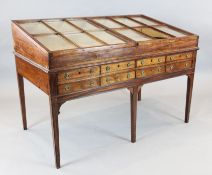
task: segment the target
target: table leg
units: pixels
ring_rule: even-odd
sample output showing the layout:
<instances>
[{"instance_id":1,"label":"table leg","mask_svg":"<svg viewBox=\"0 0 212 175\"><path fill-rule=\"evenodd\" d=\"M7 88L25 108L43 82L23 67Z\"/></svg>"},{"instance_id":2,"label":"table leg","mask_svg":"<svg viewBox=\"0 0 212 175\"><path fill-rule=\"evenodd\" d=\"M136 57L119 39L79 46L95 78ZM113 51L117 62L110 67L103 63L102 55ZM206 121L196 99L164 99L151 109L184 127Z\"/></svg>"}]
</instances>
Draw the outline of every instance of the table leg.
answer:
<instances>
[{"instance_id":1,"label":"table leg","mask_svg":"<svg viewBox=\"0 0 212 175\"><path fill-rule=\"evenodd\" d=\"M26 113L25 98L24 87L24 83L23 76L21 76L18 72L17 75L17 79L19 91L20 104L21 108L22 115L23 129L26 130L27 130L27 124Z\"/></svg>"},{"instance_id":2,"label":"table leg","mask_svg":"<svg viewBox=\"0 0 212 175\"><path fill-rule=\"evenodd\" d=\"M137 112L137 108L138 92L138 87L133 87L130 91L131 107L131 142L134 143L136 142L136 128Z\"/></svg>"},{"instance_id":3,"label":"table leg","mask_svg":"<svg viewBox=\"0 0 212 175\"><path fill-rule=\"evenodd\" d=\"M138 96L138 101L141 101L141 90L142 86L139 87Z\"/></svg>"},{"instance_id":4,"label":"table leg","mask_svg":"<svg viewBox=\"0 0 212 175\"><path fill-rule=\"evenodd\" d=\"M56 168L60 168L60 154L59 139L59 135L58 118L58 104L56 99L54 98L49 97L50 104L51 118L52 131L53 139L54 150L55 160Z\"/></svg>"},{"instance_id":5,"label":"table leg","mask_svg":"<svg viewBox=\"0 0 212 175\"><path fill-rule=\"evenodd\" d=\"M186 102L185 117L185 123L188 123L189 121L190 108L191 104L192 93L193 85L194 78L194 74L189 74L187 80L187 87Z\"/></svg>"}]
</instances>

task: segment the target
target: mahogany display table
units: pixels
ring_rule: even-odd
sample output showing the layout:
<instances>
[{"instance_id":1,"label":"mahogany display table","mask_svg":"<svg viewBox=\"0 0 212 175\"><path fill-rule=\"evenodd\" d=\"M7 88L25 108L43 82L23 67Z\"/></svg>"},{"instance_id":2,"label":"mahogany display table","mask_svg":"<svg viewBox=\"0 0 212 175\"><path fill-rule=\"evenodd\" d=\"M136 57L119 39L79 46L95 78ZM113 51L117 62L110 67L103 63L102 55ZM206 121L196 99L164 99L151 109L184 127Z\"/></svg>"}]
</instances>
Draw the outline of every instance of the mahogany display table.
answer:
<instances>
[{"instance_id":1,"label":"mahogany display table","mask_svg":"<svg viewBox=\"0 0 212 175\"><path fill-rule=\"evenodd\" d=\"M189 116L195 67L196 59L196 55L198 48L198 36L191 33L156 20L143 15L129 15L125 16L93 17L50 19L22 20L16 20L12 21L12 29L14 44L14 50L16 65L23 124L24 129L27 129L23 76L49 96L55 156L56 168L60 168L59 130L58 125L58 116L60 107L64 102L78 98L122 88L127 88L130 90L131 104L131 141L136 142L136 130L137 100L141 98L141 88L144 84L152 82L184 75L188 76L185 117L185 122L189 122Z\"/></svg>"}]
</instances>

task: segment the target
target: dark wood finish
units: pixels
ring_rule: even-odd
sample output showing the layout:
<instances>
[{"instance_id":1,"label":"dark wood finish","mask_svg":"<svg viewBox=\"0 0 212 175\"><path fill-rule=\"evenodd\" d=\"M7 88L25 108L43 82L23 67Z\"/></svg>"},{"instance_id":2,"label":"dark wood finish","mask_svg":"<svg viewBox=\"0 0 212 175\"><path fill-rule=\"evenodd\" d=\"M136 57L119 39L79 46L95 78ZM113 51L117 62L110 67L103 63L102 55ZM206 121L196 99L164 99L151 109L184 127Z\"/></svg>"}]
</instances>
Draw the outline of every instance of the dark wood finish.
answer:
<instances>
[{"instance_id":1,"label":"dark wood finish","mask_svg":"<svg viewBox=\"0 0 212 175\"><path fill-rule=\"evenodd\" d=\"M131 108L131 142L134 143L136 142L136 128L137 112L137 107L138 87L134 87L130 90L130 94Z\"/></svg>"},{"instance_id":2,"label":"dark wood finish","mask_svg":"<svg viewBox=\"0 0 212 175\"><path fill-rule=\"evenodd\" d=\"M52 133L53 137L53 144L54 148L55 162L56 168L60 168L60 155L59 138L59 134L58 117L58 112L59 110L57 100L56 98L49 97L50 108L51 116Z\"/></svg>"},{"instance_id":3,"label":"dark wood finish","mask_svg":"<svg viewBox=\"0 0 212 175\"><path fill-rule=\"evenodd\" d=\"M49 96L55 159L56 168L60 168L59 132L58 120L58 116L61 105L70 100L123 88L130 88L131 110L131 142L136 142L136 131L137 101L141 101L141 89L144 84L184 75L188 76L188 80L185 115L185 122L189 122L189 117L193 84L193 80L195 71L196 55L198 48L198 36L186 31L143 15L128 15L126 16L94 17L66 18L54 19L16 20L12 21L12 29L14 44L14 50L16 65L23 124L24 129L27 129L26 112L24 93L23 77L27 79ZM62 28L63 25L52 26L49 22L61 22L65 23L67 28ZM150 21L149 24L144 21L137 19L133 17L143 18ZM106 22L100 23L98 20L109 20L110 25ZM73 18L82 24L74 23ZM72 30L76 30L74 35ZM84 38L78 39L87 36L87 39ZM124 20L131 21L128 23ZM58 47L57 43L61 43Z\"/></svg>"},{"instance_id":4,"label":"dark wood finish","mask_svg":"<svg viewBox=\"0 0 212 175\"><path fill-rule=\"evenodd\" d=\"M141 101L141 94L142 86L139 87L138 96L138 101Z\"/></svg>"},{"instance_id":5,"label":"dark wood finish","mask_svg":"<svg viewBox=\"0 0 212 175\"><path fill-rule=\"evenodd\" d=\"M194 74L189 74L187 78L187 87L186 102L185 117L185 123L188 123L189 121L190 108L191 104L192 92L193 88Z\"/></svg>"},{"instance_id":6,"label":"dark wood finish","mask_svg":"<svg viewBox=\"0 0 212 175\"><path fill-rule=\"evenodd\" d=\"M26 111L25 99L24 86L24 81L22 76L18 73L17 74L17 80L18 84L19 92L20 103L22 116L23 128L25 130L27 130L27 126Z\"/></svg>"}]
</instances>

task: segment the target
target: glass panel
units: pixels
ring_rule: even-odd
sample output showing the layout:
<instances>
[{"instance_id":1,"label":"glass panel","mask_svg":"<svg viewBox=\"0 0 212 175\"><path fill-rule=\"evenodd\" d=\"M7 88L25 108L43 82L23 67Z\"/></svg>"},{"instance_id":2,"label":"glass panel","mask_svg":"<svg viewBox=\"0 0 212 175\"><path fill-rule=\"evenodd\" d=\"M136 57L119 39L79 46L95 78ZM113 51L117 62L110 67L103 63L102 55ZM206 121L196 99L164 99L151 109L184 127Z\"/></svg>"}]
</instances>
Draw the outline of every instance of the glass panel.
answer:
<instances>
[{"instance_id":1,"label":"glass panel","mask_svg":"<svg viewBox=\"0 0 212 175\"><path fill-rule=\"evenodd\" d=\"M112 35L107 32L103 31L96 31L94 32L90 32L91 34L103 41L107 43L108 44L118 44L125 43L125 42L118 38Z\"/></svg>"},{"instance_id":2,"label":"glass panel","mask_svg":"<svg viewBox=\"0 0 212 175\"><path fill-rule=\"evenodd\" d=\"M79 30L73 26L64 21L54 20L55 21L51 20L53 21L45 21L45 23L46 23L53 28L59 32L63 33L65 32L76 33L81 31Z\"/></svg>"},{"instance_id":3,"label":"glass panel","mask_svg":"<svg viewBox=\"0 0 212 175\"><path fill-rule=\"evenodd\" d=\"M141 17L130 17L133 19L140 22L145 24L148 25L156 25L159 24L151 20Z\"/></svg>"},{"instance_id":4,"label":"glass panel","mask_svg":"<svg viewBox=\"0 0 212 175\"><path fill-rule=\"evenodd\" d=\"M91 24L85 20L80 20L82 19L78 20L70 20L70 22L74 24L84 30L88 31L101 30L101 28L99 28Z\"/></svg>"},{"instance_id":5,"label":"glass panel","mask_svg":"<svg viewBox=\"0 0 212 175\"><path fill-rule=\"evenodd\" d=\"M84 33L78 33L76 34L70 34L64 35L68 38L74 42L81 47L89 47L100 46L103 44L99 42L94 39L88 35Z\"/></svg>"},{"instance_id":6,"label":"glass panel","mask_svg":"<svg viewBox=\"0 0 212 175\"><path fill-rule=\"evenodd\" d=\"M72 49L77 47L67 41L59 35L46 35L44 36L39 36L35 37L35 38L51 51L59 50Z\"/></svg>"},{"instance_id":7,"label":"glass panel","mask_svg":"<svg viewBox=\"0 0 212 175\"><path fill-rule=\"evenodd\" d=\"M93 20L109 28L123 28L123 26L109 19L103 18L97 18L99 19L95 19Z\"/></svg>"},{"instance_id":8,"label":"glass panel","mask_svg":"<svg viewBox=\"0 0 212 175\"><path fill-rule=\"evenodd\" d=\"M54 33L54 31L49 28L44 24L40 22L32 22L28 23L24 23L19 25L24 29L30 34L37 34L50 33Z\"/></svg>"},{"instance_id":9,"label":"glass panel","mask_svg":"<svg viewBox=\"0 0 212 175\"><path fill-rule=\"evenodd\" d=\"M149 36L153 37L157 39L163 39L170 38L170 36L165 34L153 29L148 27L143 27L145 28L137 28L135 29Z\"/></svg>"},{"instance_id":10,"label":"glass panel","mask_svg":"<svg viewBox=\"0 0 212 175\"><path fill-rule=\"evenodd\" d=\"M136 22L134 22L134 21L127 18L121 17L117 18L113 18L119 22L124 24L130 27L135 27L142 26L142 25Z\"/></svg>"},{"instance_id":11,"label":"glass panel","mask_svg":"<svg viewBox=\"0 0 212 175\"><path fill-rule=\"evenodd\" d=\"M177 31L165 26L157 26L159 27L154 27L162 31L177 37L181 37L186 36L186 35L182 33Z\"/></svg>"},{"instance_id":12,"label":"glass panel","mask_svg":"<svg viewBox=\"0 0 212 175\"><path fill-rule=\"evenodd\" d=\"M130 29L116 29L117 32L128 37L129 38L133 39L135 41L146 41L151 39L144 36L145 35L139 34L139 33L134 31Z\"/></svg>"}]
</instances>

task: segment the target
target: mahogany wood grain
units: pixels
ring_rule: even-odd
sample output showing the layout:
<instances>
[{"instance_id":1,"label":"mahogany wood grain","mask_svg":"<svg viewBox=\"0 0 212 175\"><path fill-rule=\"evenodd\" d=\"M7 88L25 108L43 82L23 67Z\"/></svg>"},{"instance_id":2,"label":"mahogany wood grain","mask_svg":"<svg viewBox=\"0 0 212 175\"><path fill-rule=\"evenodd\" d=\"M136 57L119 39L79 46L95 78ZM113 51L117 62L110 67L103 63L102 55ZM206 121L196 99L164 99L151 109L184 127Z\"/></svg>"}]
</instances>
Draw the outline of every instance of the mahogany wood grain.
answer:
<instances>
[{"instance_id":1,"label":"mahogany wood grain","mask_svg":"<svg viewBox=\"0 0 212 175\"><path fill-rule=\"evenodd\" d=\"M137 86L130 89L133 89L130 92L131 109L131 142L134 143L136 142L136 128L137 112L137 106L138 92L138 88Z\"/></svg>"},{"instance_id":2,"label":"mahogany wood grain","mask_svg":"<svg viewBox=\"0 0 212 175\"><path fill-rule=\"evenodd\" d=\"M94 26L123 41L121 44L109 44L104 40L93 35L88 31L70 22L68 18L56 18L56 20L62 21L76 28L81 32L102 45L101 46L85 47L84 48L63 33L58 31L47 23L49 19L21 20L16 20L12 21L12 29L14 45L14 51L16 63L16 68L23 124L23 128L27 130L27 124L23 78L25 78L39 88L49 96L49 100L55 160L56 167L60 168L59 124L58 117L60 107L67 101L88 96L125 88L130 89L131 115L131 143L136 142L137 101L141 101L141 89L143 85L150 83L180 76L188 76L185 115L185 122L189 122L189 117L191 102L197 50L198 50L198 41L199 37L196 35L178 28L143 15L123 15L125 16L95 17L78 17L69 19L84 20ZM48 36L48 33L32 34L24 29L21 24L36 22L40 23L49 30L53 31L53 34L62 37L70 45L74 45L73 49L51 50L35 38L38 36ZM142 35L147 40L141 41L136 41L129 37L119 33L116 28L110 28L101 24L93 19L109 19L117 24L121 26L121 30L126 29ZM177 32L182 33L182 37L177 37L164 31L158 30L160 26L170 28ZM122 17L140 25L137 27L131 27L116 19L118 17ZM151 21L155 24L153 25L148 25L138 21L131 17L141 17Z\"/></svg>"},{"instance_id":3,"label":"mahogany wood grain","mask_svg":"<svg viewBox=\"0 0 212 175\"><path fill-rule=\"evenodd\" d=\"M138 101L141 101L141 94L142 86L139 87L138 96Z\"/></svg>"},{"instance_id":4,"label":"mahogany wood grain","mask_svg":"<svg viewBox=\"0 0 212 175\"><path fill-rule=\"evenodd\" d=\"M18 72L17 74L17 79L19 91L20 104L22 116L23 128L25 130L27 130L27 125L26 112L25 97L24 87L24 83L23 76L21 76Z\"/></svg>"},{"instance_id":5,"label":"mahogany wood grain","mask_svg":"<svg viewBox=\"0 0 212 175\"><path fill-rule=\"evenodd\" d=\"M194 74L189 74L187 78L187 87L186 102L185 117L185 123L188 123L189 121L190 108L191 104L192 94L193 86L194 78Z\"/></svg>"}]
</instances>

